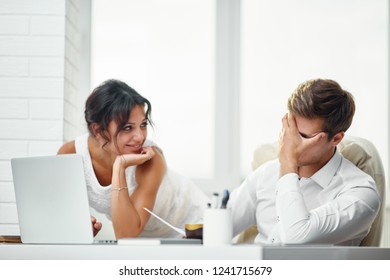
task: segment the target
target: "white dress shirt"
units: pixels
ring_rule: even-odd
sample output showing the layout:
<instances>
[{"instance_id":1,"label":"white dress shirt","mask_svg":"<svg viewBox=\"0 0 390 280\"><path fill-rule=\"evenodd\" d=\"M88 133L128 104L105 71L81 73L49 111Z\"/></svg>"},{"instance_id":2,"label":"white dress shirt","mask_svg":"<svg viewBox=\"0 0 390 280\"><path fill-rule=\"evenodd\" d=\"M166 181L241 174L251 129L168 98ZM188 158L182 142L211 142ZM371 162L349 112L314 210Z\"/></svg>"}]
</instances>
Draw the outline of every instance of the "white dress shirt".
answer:
<instances>
[{"instance_id":1,"label":"white dress shirt","mask_svg":"<svg viewBox=\"0 0 390 280\"><path fill-rule=\"evenodd\" d=\"M336 151L334 155L326 165L309 178L299 178L298 174L290 173L279 178L280 163L277 159L264 164L247 177L240 187L232 192L228 207L232 209L234 236L251 225L256 224L259 232L255 240L256 243L273 244L292 244L297 243L350 245L357 246L367 234L378 212L380 205L380 199L375 183L371 177L362 171Z\"/></svg>"}]
</instances>

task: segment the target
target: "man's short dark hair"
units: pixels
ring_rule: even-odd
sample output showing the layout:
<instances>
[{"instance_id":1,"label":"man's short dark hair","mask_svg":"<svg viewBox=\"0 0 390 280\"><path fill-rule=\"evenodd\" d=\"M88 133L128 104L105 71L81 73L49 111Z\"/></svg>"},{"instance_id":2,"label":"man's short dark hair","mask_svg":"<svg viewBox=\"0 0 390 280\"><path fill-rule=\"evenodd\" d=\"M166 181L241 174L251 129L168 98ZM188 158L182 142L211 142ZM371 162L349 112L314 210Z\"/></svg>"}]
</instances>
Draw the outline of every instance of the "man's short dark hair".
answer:
<instances>
[{"instance_id":1,"label":"man's short dark hair","mask_svg":"<svg viewBox=\"0 0 390 280\"><path fill-rule=\"evenodd\" d=\"M336 133L343 131L344 133L350 127L355 111L355 105L353 96L347 91L341 88L341 86L335 81L327 79L313 79L305 82L299 85L288 100L288 111L299 116L311 119L318 118L324 119L324 125L323 130L328 133L328 137L329 141Z\"/></svg>"}]
</instances>

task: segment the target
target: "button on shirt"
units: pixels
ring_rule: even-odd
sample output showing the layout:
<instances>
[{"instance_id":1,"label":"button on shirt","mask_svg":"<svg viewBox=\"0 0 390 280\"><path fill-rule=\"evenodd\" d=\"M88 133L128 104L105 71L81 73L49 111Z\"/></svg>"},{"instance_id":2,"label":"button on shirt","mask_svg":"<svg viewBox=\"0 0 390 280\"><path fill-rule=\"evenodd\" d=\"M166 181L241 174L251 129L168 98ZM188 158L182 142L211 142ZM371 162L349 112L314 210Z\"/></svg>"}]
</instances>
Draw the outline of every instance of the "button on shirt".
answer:
<instances>
[{"instance_id":1,"label":"button on shirt","mask_svg":"<svg viewBox=\"0 0 390 280\"><path fill-rule=\"evenodd\" d=\"M310 178L299 178L298 174L290 173L279 178L280 163L277 159L264 164L252 173L240 186L232 192L228 207L232 209L234 234L237 234L251 225L256 224L259 232L254 242L268 244L292 244L303 243L320 244L359 245L362 239L367 235L380 207L380 199L375 183L371 177L362 171L336 151L330 161Z\"/></svg>"}]
</instances>

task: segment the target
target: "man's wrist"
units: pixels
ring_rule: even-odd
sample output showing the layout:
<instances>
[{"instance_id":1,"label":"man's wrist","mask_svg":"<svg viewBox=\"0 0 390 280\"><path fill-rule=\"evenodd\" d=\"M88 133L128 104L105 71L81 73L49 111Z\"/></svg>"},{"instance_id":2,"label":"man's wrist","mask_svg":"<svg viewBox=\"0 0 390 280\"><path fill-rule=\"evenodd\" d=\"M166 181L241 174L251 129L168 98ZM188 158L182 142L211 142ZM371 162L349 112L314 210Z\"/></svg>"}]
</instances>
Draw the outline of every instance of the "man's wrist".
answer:
<instances>
[{"instance_id":1,"label":"man's wrist","mask_svg":"<svg viewBox=\"0 0 390 280\"><path fill-rule=\"evenodd\" d=\"M298 166L294 164L281 164L280 167L280 177L281 177L285 175L290 173L294 173L298 174Z\"/></svg>"}]
</instances>

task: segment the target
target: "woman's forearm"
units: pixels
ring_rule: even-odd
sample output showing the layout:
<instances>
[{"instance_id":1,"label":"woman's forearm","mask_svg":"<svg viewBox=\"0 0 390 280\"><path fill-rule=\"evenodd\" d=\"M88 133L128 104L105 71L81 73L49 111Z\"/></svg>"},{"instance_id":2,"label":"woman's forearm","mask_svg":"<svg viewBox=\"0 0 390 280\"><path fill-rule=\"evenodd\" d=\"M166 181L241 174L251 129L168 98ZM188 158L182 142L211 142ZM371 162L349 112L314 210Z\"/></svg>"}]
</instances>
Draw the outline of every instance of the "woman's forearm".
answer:
<instances>
[{"instance_id":1,"label":"woman's forearm","mask_svg":"<svg viewBox=\"0 0 390 280\"><path fill-rule=\"evenodd\" d=\"M112 184L112 194L111 203L112 221L115 234L116 238L131 237L136 237L142 232L143 228L140 217L136 209L131 201L127 187L125 171L126 167L125 162L121 156L118 156L114 163L113 167Z\"/></svg>"}]
</instances>

